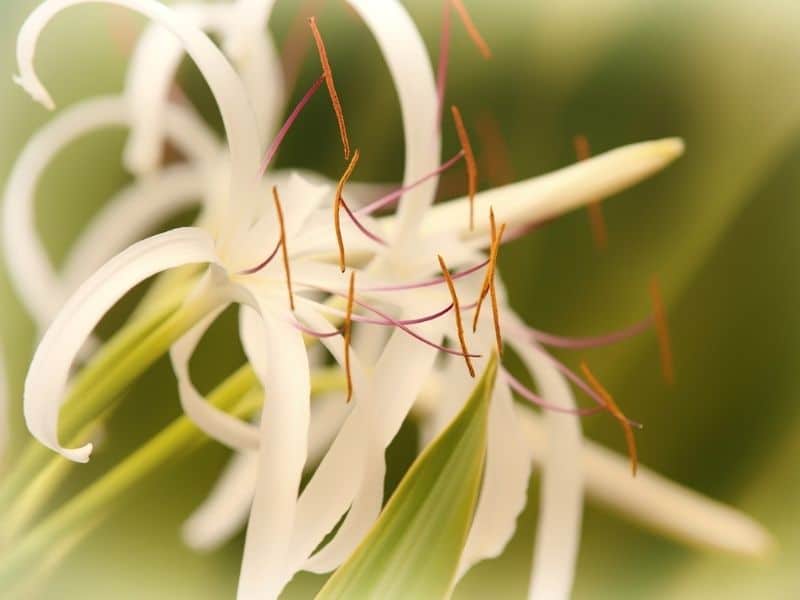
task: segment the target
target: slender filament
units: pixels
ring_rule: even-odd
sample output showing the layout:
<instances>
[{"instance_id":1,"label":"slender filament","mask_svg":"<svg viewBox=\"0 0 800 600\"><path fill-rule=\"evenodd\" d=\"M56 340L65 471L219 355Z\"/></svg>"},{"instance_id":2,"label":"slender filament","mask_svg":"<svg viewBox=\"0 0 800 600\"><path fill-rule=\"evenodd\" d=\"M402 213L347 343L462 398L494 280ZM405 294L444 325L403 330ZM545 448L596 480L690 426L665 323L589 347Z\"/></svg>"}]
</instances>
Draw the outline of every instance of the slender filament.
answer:
<instances>
[{"instance_id":1,"label":"slender filament","mask_svg":"<svg viewBox=\"0 0 800 600\"><path fill-rule=\"evenodd\" d=\"M671 385L675 381L673 356L668 325L665 309L658 279L654 277L651 281L650 286L650 292L653 308L653 315L658 339L661 367L663 377L666 382Z\"/></svg>"},{"instance_id":2,"label":"slender filament","mask_svg":"<svg viewBox=\"0 0 800 600\"><path fill-rule=\"evenodd\" d=\"M339 254L339 266L342 273L345 273L345 251L340 219L340 209L343 201L342 196L343 189L353 172L358 162L361 153L356 149L351 160L348 165L338 183L336 189L334 203L334 225Z\"/></svg>"},{"instance_id":3,"label":"slender filament","mask_svg":"<svg viewBox=\"0 0 800 600\"><path fill-rule=\"evenodd\" d=\"M355 292L355 271L351 271L349 280L347 304L346 313L343 327L344 329L344 357L347 387L347 403L351 402L353 391L353 387L351 369L350 352L353 308Z\"/></svg>"},{"instance_id":4,"label":"slender filament","mask_svg":"<svg viewBox=\"0 0 800 600\"><path fill-rule=\"evenodd\" d=\"M446 264L442 256L438 255L437 257L451 296L452 304L453 302L458 337L462 352L464 356L468 371L471 377L475 378L475 370L469 355L464 331L459 302L453 281Z\"/></svg>"},{"instance_id":5,"label":"slender filament","mask_svg":"<svg viewBox=\"0 0 800 600\"><path fill-rule=\"evenodd\" d=\"M477 189L477 165L470 141L463 121L461 113L457 106L452 105L451 109L459 140L463 150L466 162L469 201L470 209L470 231L474 231L474 202Z\"/></svg>"},{"instance_id":6,"label":"slender filament","mask_svg":"<svg viewBox=\"0 0 800 600\"><path fill-rule=\"evenodd\" d=\"M291 310L294 311L295 307L292 285L286 235L283 212L277 188L277 186L273 186L272 191L274 203L278 219L280 230L280 242L288 296Z\"/></svg>"}]
</instances>

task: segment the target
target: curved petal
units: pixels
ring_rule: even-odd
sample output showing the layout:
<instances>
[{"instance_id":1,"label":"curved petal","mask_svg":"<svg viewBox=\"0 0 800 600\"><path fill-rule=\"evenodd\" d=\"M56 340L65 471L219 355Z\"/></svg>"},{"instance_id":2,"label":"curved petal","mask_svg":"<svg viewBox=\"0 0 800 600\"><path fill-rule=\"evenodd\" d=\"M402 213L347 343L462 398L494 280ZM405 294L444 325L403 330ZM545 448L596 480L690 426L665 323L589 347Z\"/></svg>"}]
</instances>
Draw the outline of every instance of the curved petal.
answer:
<instances>
[{"instance_id":1,"label":"curved petal","mask_svg":"<svg viewBox=\"0 0 800 600\"><path fill-rule=\"evenodd\" d=\"M164 133L164 114L169 102L169 94L183 55L183 47L173 34L155 23L147 28L136 47L128 70L125 94L132 112L133 126L124 154L124 162L131 171L141 174L154 171L161 161ZM252 52L248 59L239 65L242 79L251 99L262 139L272 134L284 102L283 78L280 63L272 40L261 34L251 41ZM234 11L227 5L191 4L175 5L174 10L201 30L229 36L238 29Z\"/></svg>"},{"instance_id":2,"label":"curved petal","mask_svg":"<svg viewBox=\"0 0 800 600\"><path fill-rule=\"evenodd\" d=\"M82 285L66 303L44 335L34 355L26 378L24 390L24 413L29 430L41 443L71 460L78 462L87 462L91 451L91 444L75 449L68 449L61 446L58 441L57 426L59 408L62 403L71 365L83 344L104 314L123 296L138 283L161 271L187 264L212 262L216 260L213 242L205 231L194 228L181 228L149 238L132 246L109 261Z\"/></svg>"},{"instance_id":3,"label":"curved petal","mask_svg":"<svg viewBox=\"0 0 800 600\"><path fill-rule=\"evenodd\" d=\"M409 185L435 170L439 165L441 150L441 141L437 124L438 101L432 66L422 37L404 7L394 0L375 2L371 0L349 0L349 4L359 13L374 35L393 78L399 99L403 123L405 147L405 165L403 185ZM435 177L404 195L398 210L397 240L406 240L410 234L415 233L425 212L432 205L439 177ZM414 247L410 244L400 251L409 251Z\"/></svg>"},{"instance_id":4,"label":"curved petal","mask_svg":"<svg viewBox=\"0 0 800 600\"><path fill-rule=\"evenodd\" d=\"M250 511L258 466L258 452L237 452L230 460L209 495L184 523L182 529L182 536L185 543L194 550L205 551L216 549L240 531L246 522Z\"/></svg>"},{"instance_id":5,"label":"curved petal","mask_svg":"<svg viewBox=\"0 0 800 600\"><path fill-rule=\"evenodd\" d=\"M225 42L225 51L237 61L246 61L252 51L252 44L254 40L264 37L266 27L274 5L274 0L237 0L233 8L235 12L235 22L236 26L232 28Z\"/></svg>"},{"instance_id":6,"label":"curved petal","mask_svg":"<svg viewBox=\"0 0 800 600\"><path fill-rule=\"evenodd\" d=\"M526 506L528 484L531 468L531 455L526 442L519 429L510 389L503 382L495 386L490 409L487 453L480 496L473 521L459 566L458 577L462 577L473 565L482 560L499 556L514 533L518 516Z\"/></svg>"},{"instance_id":7,"label":"curved petal","mask_svg":"<svg viewBox=\"0 0 800 600\"><path fill-rule=\"evenodd\" d=\"M675 137L624 146L544 175L478 193L475 198L475 229L468 230L469 201L467 197L438 204L430 209L425 216L421 227L423 234L457 233L464 239L488 238L489 224L489 207L493 208L498 222L510 223L515 227L524 227L536 224L597 200L601 200L634 185L660 171L683 154L684 142ZM386 218L386 225L393 232L401 226L391 218Z\"/></svg>"},{"instance_id":8,"label":"curved petal","mask_svg":"<svg viewBox=\"0 0 800 600\"><path fill-rule=\"evenodd\" d=\"M63 303L66 296L46 252L36 234L34 205L37 182L55 155L74 140L94 130L106 127L127 125L130 117L125 102L117 95L89 100L69 107L44 127L28 142L16 162L8 179L3 205L3 243L10 275L16 290L40 327L46 326ZM168 125L170 134L183 152L192 157L208 156L208 133L203 124L192 119L190 114L174 106L168 113ZM102 256L101 260L107 260L113 253Z\"/></svg>"},{"instance_id":9,"label":"curved petal","mask_svg":"<svg viewBox=\"0 0 800 600\"><path fill-rule=\"evenodd\" d=\"M763 556L774 544L772 537L760 524L744 513L670 480L645 466L639 465L636 478L630 476L630 459L589 440L585 440L582 454L582 460L587 496L628 519L682 542L749 557ZM528 408L519 408L519 420L536 461L544 452L547 434L541 418Z\"/></svg>"},{"instance_id":10,"label":"curved petal","mask_svg":"<svg viewBox=\"0 0 800 600\"><path fill-rule=\"evenodd\" d=\"M335 439L301 495L297 507L297 519L288 561L287 577L293 576L303 565L307 559L335 526L350 506L364 474L364 464L370 451L376 447L374 426L376 397L372 392L371 382L364 374L356 355L351 352L351 369L354 387L353 407ZM336 329L323 317L306 306L298 306L297 315L309 327L325 332L332 332ZM341 335L320 339L339 364L344 364L343 340ZM382 447L378 451L382 463Z\"/></svg>"},{"instance_id":11,"label":"curved petal","mask_svg":"<svg viewBox=\"0 0 800 600\"><path fill-rule=\"evenodd\" d=\"M203 75L217 102L227 134L232 166L230 196L230 203L236 203L236 213L242 213L242 218L236 223L231 219L222 233L224 241L239 227L249 225L257 200L257 179L261 150L254 114L241 80L220 51L209 38L174 11L155 0L46 0L31 13L20 30L17 42L17 57L20 74L15 80L36 100L50 109L55 105L38 77L33 66L36 45L40 32L56 14L69 7L83 4L100 2L129 8L157 22L171 31L181 42Z\"/></svg>"},{"instance_id":12,"label":"curved petal","mask_svg":"<svg viewBox=\"0 0 800 600\"><path fill-rule=\"evenodd\" d=\"M66 258L62 270L62 282L68 292L74 289L106 260L127 246L148 234L171 217L200 203L205 190L204 169L198 166L178 164L166 168L161 172L134 182L116 194L92 219L86 227Z\"/></svg>"},{"instance_id":13,"label":"curved petal","mask_svg":"<svg viewBox=\"0 0 800 600\"><path fill-rule=\"evenodd\" d=\"M378 517L382 506L385 469L384 452L399 430L431 371L437 354L436 350L421 344L401 331L394 331L374 369L372 389L380 392L379 404L382 409L375 414L375 439L381 444L369 452L365 471L356 496L348 513L333 539L306 562L304 569L319 573L331 571L344 561L352 552ZM427 337L434 338L437 334L437 325L425 324L419 330Z\"/></svg>"},{"instance_id":14,"label":"curved petal","mask_svg":"<svg viewBox=\"0 0 800 600\"><path fill-rule=\"evenodd\" d=\"M224 310L225 306L220 306L202 320L178 341L173 344L170 350L170 358L178 383L180 401L186 415L203 431L212 438L234 449L241 450L253 450L258 448L259 444L258 428L211 405L196 389L192 383L189 368L190 359L203 336L220 313Z\"/></svg>"},{"instance_id":15,"label":"curved petal","mask_svg":"<svg viewBox=\"0 0 800 600\"><path fill-rule=\"evenodd\" d=\"M295 521L295 512L301 477L306 460L309 422L310 377L308 359L302 336L296 329L271 315L267 310L259 306L263 327L263 362L254 363L253 367L265 390L265 402L260 425L260 442L255 493L249 519L238 589L238 599L275 598L284 586L288 551Z\"/></svg>"},{"instance_id":16,"label":"curved petal","mask_svg":"<svg viewBox=\"0 0 800 600\"><path fill-rule=\"evenodd\" d=\"M569 598L572 585L580 538L583 497L583 476L581 460L582 436L578 417L561 413L549 412L544 415L547 425L547 442L542 467L541 503L534 554L529 599L554 599ZM574 399L568 384L548 357L534 344L519 341L511 334L507 340L533 375L544 398L549 402L567 409L575 409ZM503 318L510 322L517 320L509 313L505 313Z\"/></svg>"}]
</instances>

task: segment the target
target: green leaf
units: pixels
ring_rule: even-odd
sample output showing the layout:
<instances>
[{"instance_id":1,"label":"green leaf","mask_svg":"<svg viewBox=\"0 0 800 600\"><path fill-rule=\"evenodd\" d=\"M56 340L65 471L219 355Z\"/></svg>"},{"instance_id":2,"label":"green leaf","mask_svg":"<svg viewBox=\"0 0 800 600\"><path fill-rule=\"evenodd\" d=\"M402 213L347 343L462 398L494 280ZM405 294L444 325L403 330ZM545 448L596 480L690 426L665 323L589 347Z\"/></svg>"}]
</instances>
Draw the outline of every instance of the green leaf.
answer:
<instances>
[{"instance_id":1,"label":"green leaf","mask_svg":"<svg viewBox=\"0 0 800 600\"><path fill-rule=\"evenodd\" d=\"M446 597L450 590L472 521L481 481L486 448L489 404L496 377L497 357L493 355L476 387L460 412L448 426L415 461L392 496L374 527L348 560L334 573L317 596L317 600L327 600L343 598L422 599Z\"/></svg>"}]
</instances>

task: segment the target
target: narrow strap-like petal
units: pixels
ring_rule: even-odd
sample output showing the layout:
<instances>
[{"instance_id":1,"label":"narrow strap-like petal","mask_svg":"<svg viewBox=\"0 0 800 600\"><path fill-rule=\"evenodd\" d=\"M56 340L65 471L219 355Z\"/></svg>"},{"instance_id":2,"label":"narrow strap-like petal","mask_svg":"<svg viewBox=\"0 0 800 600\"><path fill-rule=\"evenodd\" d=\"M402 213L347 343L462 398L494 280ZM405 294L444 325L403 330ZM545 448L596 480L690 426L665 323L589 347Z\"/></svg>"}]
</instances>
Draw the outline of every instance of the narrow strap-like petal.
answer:
<instances>
[{"instance_id":1,"label":"narrow strap-like petal","mask_svg":"<svg viewBox=\"0 0 800 600\"><path fill-rule=\"evenodd\" d=\"M511 392L505 382L498 382L495 387L490 408L487 453L481 492L473 521L459 566L458 577L462 577L473 565L482 560L499 556L515 532L517 519L527 503L528 480L531 468L531 458L526 441L519 429ZM494 341L490 340L488 349Z\"/></svg>"},{"instance_id":2,"label":"narrow strap-like petal","mask_svg":"<svg viewBox=\"0 0 800 600\"><path fill-rule=\"evenodd\" d=\"M170 350L170 358L178 383L180 401L185 413L199 428L212 438L234 449L241 450L256 450L259 444L259 436L258 427L248 423L213 406L197 391L192 382L189 370L190 359L201 339L213 322L226 306L220 306L201 321L179 340L173 344Z\"/></svg>"},{"instance_id":3,"label":"narrow strap-like petal","mask_svg":"<svg viewBox=\"0 0 800 600\"><path fill-rule=\"evenodd\" d=\"M541 499L529 594L532 600L557 600L569 598L573 582L580 538L583 500L583 478L581 458L582 440L579 417L549 411L545 416L547 427L547 444L543 455ZM567 382L542 350L529 342L519 340L513 335L507 335L506 339L532 374L543 397L550 403L569 409L575 409L574 398ZM503 318L513 322L516 318L507 312Z\"/></svg>"},{"instance_id":4,"label":"narrow strap-like petal","mask_svg":"<svg viewBox=\"0 0 800 600\"><path fill-rule=\"evenodd\" d=\"M229 33L225 41L225 48L227 53L240 63L246 61L252 51L253 40L266 35L265 30L274 5L274 0L237 0L232 8L236 13L235 18L235 26Z\"/></svg>"},{"instance_id":5,"label":"narrow strap-like petal","mask_svg":"<svg viewBox=\"0 0 800 600\"><path fill-rule=\"evenodd\" d=\"M276 598L285 584L286 563L293 529L301 476L306 460L309 423L310 377L307 353L301 333L259 306L263 323L263 362L252 364L265 390L265 401L261 419L256 488L249 520L238 589L238 600L259 600Z\"/></svg>"},{"instance_id":6,"label":"narrow strap-like petal","mask_svg":"<svg viewBox=\"0 0 800 600\"><path fill-rule=\"evenodd\" d=\"M373 389L379 391L380 409L376 414L375 427L380 446L370 451L365 471L356 496L348 513L333 539L309 559L304 568L311 571L321 573L331 571L344 561L355 548L380 514L382 504L385 470L384 451L395 437L429 375L433 367L437 353L435 349L422 345L400 331L394 331L373 371ZM428 337L437 337L437 325L425 324L418 329Z\"/></svg>"},{"instance_id":7,"label":"narrow strap-like petal","mask_svg":"<svg viewBox=\"0 0 800 600\"><path fill-rule=\"evenodd\" d=\"M420 33L404 7L398 1L348 0L361 16L374 35L392 76L399 99L404 131L405 161L403 185L407 186L436 170L440 163L441 141L437 124L438 100L432 65ZM405 194L399 206L397 240L405 240L417 229L424 214L434 200L438 178L435 177Z\"/></svg>"},{"instance_id":8,"label":"narrow strap-like petal","mask_svg":"<svg viewBox=\"0 0 800 600\"><path fill-rule=\"evenodd\" d=\"M130 114L124 101L116 96L96 98L71 106L42 128L27 144L18 158L8 179L3 205L3 240L6 259L12 283L36 322L42 328L48 324L62 304L66 297L48 256L36 232L35 219L35 200L37 183L53 158L70 143L88 133L106 127L129 125ZM207 158L216 147L212 137L209 151L208 132L203 124L179 107L170 107L167 122L170 135L180 150L190 157L200 159ZM101 255L101 261L107 260L114 253ZM124 239L125 229L118 233Z\"/></svg>"},{"instance_id":9,"label":"narrow strap-like petal","mask_svg":"<svg viewBox=\"0 0 800 600\"><path fill-rule=\"evenodd\" d=\"M253 451L236 453L230 460L208 496L184 523L182 529L182 536L185 543L194 550L207 551L215 549L226 542L241 530L246 522L250 512L258 467L258 453Z\"/></svg>"},{"instance_id":10,"label":"narrow strap-like petal","mask_svg":"<svg viewBox=\"0 0 800 600\"><path fill-rule=\"evenodd\" d=\"M365 375L356 354L351 352L351 369L354 392L353 408L299 499L297 510L297 520L288 562L287 577L291 577L302 567L306 560L334 527L349 508L364 475L364 465L370 451L376 449L374 423L376 407L375 403L381 399L373 393L370 381ZM297 316L308 326L321 332L335 332L333 326L322 316L316 313L307 304L297 306ZM343 339L340 335L320 339L339 365L344 365ZM383 445L377 449L382 461Z\"/></svg>"},{"instance_id":11,"label":"narrow strap-like petal","mask_svg":"<svg viewBox=\"0 0 800 600\"><path fill-rule=\"evenodd\" d=\"M463 238L488 238L489 224L489 209L493 208L498 222L504 222L516 228L531 226L587 204L621 192L660 171L671 163L683 153L684 145L680 139L670 138L624 146L551 173L478 193L475 198L475 229L470 231L466 221L469 214L469 199L465 197L438 204L428 211L422 224L422 232L427 235L448 232L459 234ZM394 232L400 225L388 217L386 225Z\"/></svg>"},{"instance_id":12,"label":"narrow strap-like petal","mask_svg":"<svg viewBox=\"0 0 800 600\"><path fill-rule=\"evenodd\" d=\"M218 104L227 135L232 165L230 194L231 214L242 215L237 220L231 219L223 233L224 242L238 228L249 225L259 199L257 193L257 179L261 150L254 113L241 80L221 52L208 37L170 8L155 0L46 0L33 11L21 28L17 43L17 55L20 74L16 80L34 99L50 108L55 105L34 70L35 49L41 31L56 14L69 7L89 3L103 3L126 7L140 13L167 28L178 38L203 75Z\"/></svg>"},{"instance_id":13,"label":"narrow strap-like petal","mask_svg":"<svg viewBox=\"0 0 800 600\"><path fill-rule=\"evenodd\" d=\"M161 161L165 131L164 115L169 103L169 96L183 53L183 47L171 32L154 23L145 30L133 53L127 75L125 94L132 113L133 127L124 152L124 162L133 172L141 174L153 171ZM237 62L243 82L250 96L259 126L262 142L272 135L283 107L284 97L283 77L278 56L271 38L262 31L250 42L252 51L245 60ZM236 17L238 13L231 6L207 4L179 4L173 9L201 30L229 37L241 33Z\"/></svg>"},{"instance_id":14,"label":"narrow strap-like petal","mask_svg":"<svg viewBox=\"0 0 800 600\"><path fill-rule=\"evenodd\" d=\"M29 430L41 443L68 458L78 462L86 462L91 452L91 443L79 449L66 449L58 442L57 427L59 408L62 404L71 366L78 352L99 321L114 304L130 290L144 280L162 271L191 263L210 263L216 260L213 243L205 231L194 228L181 228L149 238L132 246L110 260L85 282L66 303L44 335L34 355L25 381L24 398L24 413Z\"/></svg>"},{"instance_id":15,"label":"narrow strap-like petal","mask_svg":"<svg viewBox=\"0 0 800 600\"><path fill-rule=\"evenodd\" d=\"M756 521L742 512L670 480L645 466L639 465L635 479L631 475L629 457L621 455L587 439L583 444L582 459L586 493L588 498L632 521L678 541L715 550L751 557L763 556L774 544L772 536ZM528 408L519 408L518 415L536 463L540 463L547 443L547 431L541 418Z\"/></svg>"}]
</instances>

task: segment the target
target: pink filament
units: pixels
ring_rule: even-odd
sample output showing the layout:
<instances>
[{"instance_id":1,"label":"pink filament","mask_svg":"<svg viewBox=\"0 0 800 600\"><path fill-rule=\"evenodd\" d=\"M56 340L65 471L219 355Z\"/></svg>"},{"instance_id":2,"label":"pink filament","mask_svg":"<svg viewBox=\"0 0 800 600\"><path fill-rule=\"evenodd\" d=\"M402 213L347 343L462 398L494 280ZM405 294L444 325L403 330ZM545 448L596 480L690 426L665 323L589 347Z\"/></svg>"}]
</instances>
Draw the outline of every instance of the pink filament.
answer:
<instances>
[{"instance_id":1,"label":"pink filament","mask_svg":"<svg viewBox=\"0 0 800 600\"><path fill-rule=\"evenodd\" d=\"M570 349L581 349L598 347L611 345L624 340L629 339L645 331L651 326L653 321L652 317L648 317L624 329L600 336L584 337L568 337L555 335L531 328L528 329L531 336L536 341L549 346Z\"/></svg>"},{"instance_id":2,"label":"pink filament","mask_svg":"<svg viewBox=\"0 0 800 600\"><path fill-rule=\"evenodd\" d=\"M379 244L383 245L387 245L385 241L379 236L368 230L348 206L343 197L340 196L341 205L353 223L365 236Z\"/></svg>"},{"instance_id":3,"label":"pink filament","mask_svg":"<svg viewBox=\"0 0 800 600\"><path fill-rule=\"evenodd\" d=\"M259 177L263 176L276 153L280 145L286 136L289 130L296 120L301 112L319 89L321 85L325 80L325 76L323 73L309 89L293 110L270 145L260 166Z\"/></svg>"},{"instance_id":4,"label":"pink filament","mask_svg":"<svg viewBox=\"0 0 800 600\"><path fill-rule=\"evenodd\" d=\"M281 240L279 239L274 249L269 256L262 261L262 262L255 266L239 272L240 275L250 275L256 273L264 268L274 259L278 252L281 246Z\"/></svg>"},{"instance_id":5,"label":"pink filament","mask_svg":"<svg viewBox=\"0 0 800 600\"><path fill-rule=\"evenodd\" d=\"M445 281L443 277L438 277L423 281L411 283L392 285L378 286L363 288L363 291L381 292L406 290L423 288L443 284ZM489 263L489 259L482 262L469 268L451 275L451 279L456 280L467 276L485 267ZM464 306L465 309L470 307Z\"/></svg>"},{"instance_id":6,"label":"pink filament","mask_svg":"<svg viewBox=\"0 0 800 600\"><path fill-rule=\"evenodd\" d=\"M436 82L438 103L437 110L437 124L441 129L442 113L443 109L449 60L450 35L451 29L450 0L444 0L443 5L442 26L440 36L440 43Z\"/></svg>"},{"instance_id":7,"label":"pink filament","mask_svg":"<svg viewBox=\"0 0 800 600\"><path fill-rule=\"evenodd\" d=\"M600 407L596 407L581 409L569 409L547 402L525 386L503 367L502 372L507 380L510 387L520 395L535 404L553 412L558 412L580 416L594 415L607 409Z\"/></svg>"},{"instance_id":8,"label":"pink filament","mask_svg":"<svg viewBox=\"0 0 800 600\"><path fill-rule=\"evenodd\" d=\"M405 193L447 170L451 167L464 156L464 151L460 150L458 153L435 170L416 181L404 187L400 188L357 210L356 213L368 215L396 201Z\"/></svg>"}]
</instances>

